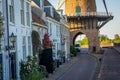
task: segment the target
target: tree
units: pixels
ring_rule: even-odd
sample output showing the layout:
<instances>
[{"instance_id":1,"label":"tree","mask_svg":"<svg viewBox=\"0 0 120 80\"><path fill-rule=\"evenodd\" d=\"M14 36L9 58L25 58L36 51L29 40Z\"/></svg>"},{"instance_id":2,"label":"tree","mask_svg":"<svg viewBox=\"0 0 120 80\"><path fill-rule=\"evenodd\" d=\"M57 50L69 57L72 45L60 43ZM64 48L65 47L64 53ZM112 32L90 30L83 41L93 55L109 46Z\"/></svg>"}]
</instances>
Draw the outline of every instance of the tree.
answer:
<instances>
[{"instance_id":1,"label":"tree","mask_svg":"<svg viewBox=\"0 0 120 80\"><path fill-rule=\"evenodd\" d=\"M119 40L120 38L118 34L115 34L115 40Z\"/></svg>"},{"instance_id":2,"label":"tree","mask_svg":"<svg viewBox=\"0 0 120 80\"><path fill-rule=\"evenodd\" d=\"M77 42L82 46L83 45L88 45L88 39L86 35L82 40L78 40Z\"/></svg>"},{"instance_id":3,"label":"tree","mask_svg":"<svg viewBox=\"0 0 120 80\"><path fill-rule=\"evenodd\" d=\"M100 44L101 43L112 43L112 40L110 39L105 35L99 35Z\"/></svg>"},{"instance_id":4,"label":"tree","mask_svg":"<svg viewBox=\"0 0 120 80\"><path fill-rule=\"evenodd\" d=\"M116 35L115 33L113 42L116 43L120 43L120 37L117 33Z\"/></svg>"}]
</instances>

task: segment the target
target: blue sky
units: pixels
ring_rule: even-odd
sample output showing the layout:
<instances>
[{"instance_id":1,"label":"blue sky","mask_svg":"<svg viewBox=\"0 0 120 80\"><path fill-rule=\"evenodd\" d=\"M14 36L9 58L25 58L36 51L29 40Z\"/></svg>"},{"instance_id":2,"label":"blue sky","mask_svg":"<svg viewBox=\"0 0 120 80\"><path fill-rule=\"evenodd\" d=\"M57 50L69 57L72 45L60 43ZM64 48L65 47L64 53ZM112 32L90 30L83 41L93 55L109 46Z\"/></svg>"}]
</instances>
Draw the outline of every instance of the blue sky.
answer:
<instances>
[{"instance_id":1,"label":"blue sky","mask_svg":"<svg viewBox=\"0 0 120 80\"><path fill-rule=\"evenodd\" d=\"M110 21L100 29L100 34L102 34L106 35L110 38L113 39L115 34L119 34L120 36L120 14L119 16L120 12L120 0L106 0L107 7L109 12L113 12L112 13L114 17L114 19ZM96 0L97 7L97 11L100 12L105 12L105 10L104 6L102 2L102 0ZM57 4L57 0L49 0L51 4L55 6L55 8Z\"/></svg>"}]
</instances>

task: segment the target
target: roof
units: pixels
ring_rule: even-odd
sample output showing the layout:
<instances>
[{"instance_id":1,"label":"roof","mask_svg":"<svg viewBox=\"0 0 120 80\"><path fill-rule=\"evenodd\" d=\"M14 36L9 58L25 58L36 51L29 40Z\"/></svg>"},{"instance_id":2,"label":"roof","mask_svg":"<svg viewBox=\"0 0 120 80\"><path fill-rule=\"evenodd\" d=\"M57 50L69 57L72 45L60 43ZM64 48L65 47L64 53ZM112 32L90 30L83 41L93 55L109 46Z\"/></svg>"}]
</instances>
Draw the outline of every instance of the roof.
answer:
<instances>
[{"instance_id":1,"label":"roof","mask_svg":"<svg viewBox=\"0 0 120 80\"><path fill-rule=\"evenodd\" d=\"M45 22L43 21L35 15L34 14L33 12L32 14L32 18L33 22L35 22L44 26L46 26Z\"/></svg>"},{"instance_id":2,"label":"roof","mask_svg":"<svg viewBox=\"0 0 120 80\"><path fill-rule=\"evenodd\" d=\"M42 18L43 11L41 10L39 6L37 6L32 0L31 4L32 8L32 21L42 25L45 26L46 26L46 24L44 20Z\"/></svg>"},{"instance_id":3,"label":"roof","mask_svg":"<svg viewBox=\"0 0 120 80\"><path fill-rule=\"evenodd\" d=\"M61 17L60 16L57 12L53 6L48 0L44 0L44 6L52 6L53 8L53 14L54 12L53 17L50 15L51 14L46 11L44 12L46 12L46 16L51 17L49 18L55 19L55 20L60 22Z\"/></svg>"}]
</instances>

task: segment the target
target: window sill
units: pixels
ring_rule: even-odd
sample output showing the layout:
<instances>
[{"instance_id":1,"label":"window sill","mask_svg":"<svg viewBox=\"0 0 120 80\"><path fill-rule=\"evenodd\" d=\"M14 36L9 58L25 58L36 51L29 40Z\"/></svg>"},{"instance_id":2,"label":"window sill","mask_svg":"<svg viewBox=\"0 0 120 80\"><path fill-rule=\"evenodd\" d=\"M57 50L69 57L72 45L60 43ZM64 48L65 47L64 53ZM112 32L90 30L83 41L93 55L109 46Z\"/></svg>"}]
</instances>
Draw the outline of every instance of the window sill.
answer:
<instances>
[{"instance_id":1,"label":"window sill","mask_svg":"<svg viewBox=\"0 0 120 80\"><path fill-rule=\"evenodd\" d=\"M10 22L10 24L11 26L15 26L15 23Z\"/></svg>"}]
</instances>

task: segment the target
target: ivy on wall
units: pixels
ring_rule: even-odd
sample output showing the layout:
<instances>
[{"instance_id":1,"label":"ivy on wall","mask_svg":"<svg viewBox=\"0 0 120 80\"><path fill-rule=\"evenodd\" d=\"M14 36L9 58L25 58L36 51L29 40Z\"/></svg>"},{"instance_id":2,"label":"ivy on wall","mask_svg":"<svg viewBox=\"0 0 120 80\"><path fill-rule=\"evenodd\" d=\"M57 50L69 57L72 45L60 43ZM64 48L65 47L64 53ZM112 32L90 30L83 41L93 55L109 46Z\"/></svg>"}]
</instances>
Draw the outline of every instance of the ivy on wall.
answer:
<instances>
[{"instance_id":1,"label":"ivy on wall","mask_svg":"<svg viewBox=\"0 0 120 80\"><path fill-rule=\"evenodd\" d=\"M4 19L1 12L0 13L0 38L1 38L3 34L2 27L1 29L3 22Z\"/></svg>"},{"instance_id":2,"label":"ivy on wall","mask_svg":"<svg viewBox=\"0 0 120 80\"><path fill-rule=\"evenodd\" d=\"M3 23L3 21L4 19L1 12L0 13L0 27Z\"/></svg>"}]
</instances>

